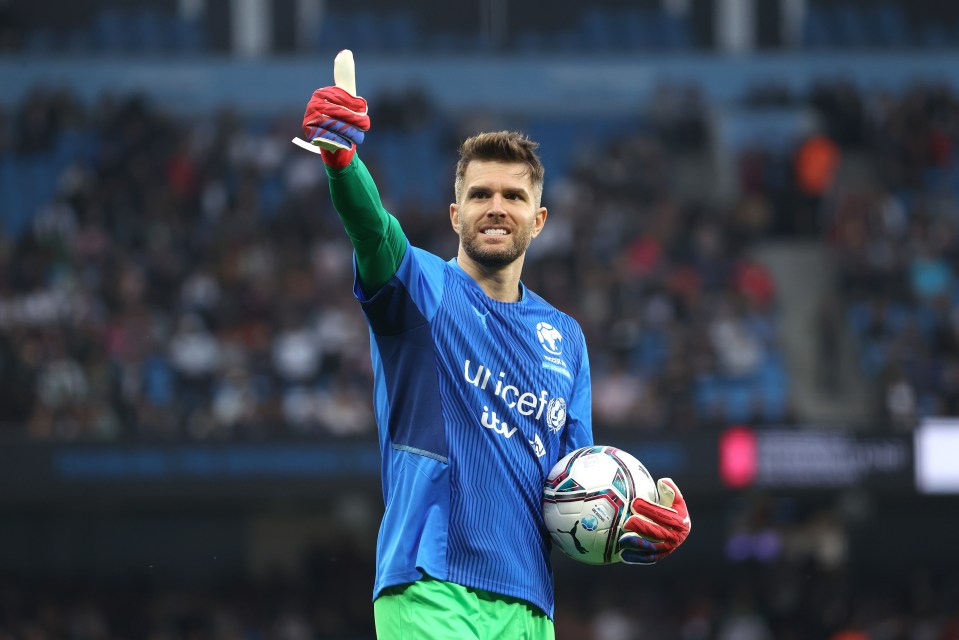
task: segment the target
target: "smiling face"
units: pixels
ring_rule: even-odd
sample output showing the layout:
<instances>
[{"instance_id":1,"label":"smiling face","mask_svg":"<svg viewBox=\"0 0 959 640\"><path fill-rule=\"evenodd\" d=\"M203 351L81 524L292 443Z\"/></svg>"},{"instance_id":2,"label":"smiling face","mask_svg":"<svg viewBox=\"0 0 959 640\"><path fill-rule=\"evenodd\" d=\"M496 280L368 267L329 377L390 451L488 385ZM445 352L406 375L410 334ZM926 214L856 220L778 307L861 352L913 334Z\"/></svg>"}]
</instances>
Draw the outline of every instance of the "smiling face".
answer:
<instances>
[{"instance_id":1,"label":"smiling face","mask_svg":"<svg viewBox=\"0 0 959 640\"><path fill-rule=\"evenodd\" d=\"M515 264L521 267L523 257L532 239L542 230L547 213L545 208L539 206L539 194L535 192L530 177L529 167L525 163L481 160L474 160L467 166L458 195L458 202L450 205L450 214L453 227L460 239L459 260L468 259L485 269L498 269Z\"/></svg>"}]
</instances>

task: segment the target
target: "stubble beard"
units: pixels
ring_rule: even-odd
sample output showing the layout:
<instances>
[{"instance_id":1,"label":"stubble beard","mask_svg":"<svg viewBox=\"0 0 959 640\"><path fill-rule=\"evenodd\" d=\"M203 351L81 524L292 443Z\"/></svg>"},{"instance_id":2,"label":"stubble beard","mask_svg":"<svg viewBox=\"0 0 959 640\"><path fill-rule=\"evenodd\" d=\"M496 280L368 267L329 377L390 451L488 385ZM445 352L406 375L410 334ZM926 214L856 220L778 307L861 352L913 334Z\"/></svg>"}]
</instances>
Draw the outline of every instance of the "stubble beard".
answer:
<instances>
[{"instance_id":1,"label":"stubble beard","mask_svg":"<svg viewBox=\"0 0 959 640\"><path fill-rule=\"evenodd\" d=\"M505 267L513 263L524 254L531 242L532 237L530 229L518 229L509 236L512 242L508 245L500 247L483 247L479 241L480 233L474 230L461 234L460 241L464 251L469 258L481 266L492 269Z\"/></svg>"}]
</instances>

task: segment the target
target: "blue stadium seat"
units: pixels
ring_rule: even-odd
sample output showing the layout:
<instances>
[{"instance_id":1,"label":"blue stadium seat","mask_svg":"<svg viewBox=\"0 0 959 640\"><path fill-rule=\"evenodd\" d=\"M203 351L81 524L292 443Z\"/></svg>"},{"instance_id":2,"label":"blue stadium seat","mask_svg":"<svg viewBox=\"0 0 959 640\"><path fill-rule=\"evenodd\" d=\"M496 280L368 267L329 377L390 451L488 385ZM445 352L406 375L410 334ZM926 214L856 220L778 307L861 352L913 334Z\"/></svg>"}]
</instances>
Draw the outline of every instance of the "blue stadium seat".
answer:
<instances>
[{"instance_id":1,"label":"blue stadium seat","mask_svg":"<svg viewBox=\"0 0 959 640\"><path fill-rule=\"evenodd\" d=\"M531 121L526 128L527 134L534 140L540 143L539 152L548 175L561 175L568 170L571 159L571 150L566 138L569 134L570 124L564 120L543 120Z\"/></svg>"},{"instance_id":2,"label":"blue stadium seat","mask_svg":"<svg viewBox=\"0 0 959 640\"><path fill-rule=\"evenodd\" d=\"M657 24L656 16L650 12L637 9L631 9L623 12L620 18L625 32L626 44L629 49L636 50L656 50L661 48L661 43L662 34Z\"/></svg>"},{"instance_id":3,"label":"blue stadium seat","mask_svg":"<svg viewBox=\"0 0 959 640\"><path fill-rule=\"evenodd\" d=\"M935 308L927 304L922 304L913 311L912 323L913 322L925 340L932 340L936 328L938 324L938 313Z\"/></svg>"},{"instance_id":4,"label":"blue stadium seat","mask_svg":"<svg viewBox=\"0 0 959 640\"><path fill-rule=\"evenodd\" d=\"M171 49L167 26L162 16L155 10L148 8L140 8L130 19L135 50L142 53L158 53Z\"/></svg>"},{"instance_id":5,"label":"blue stadium seat","mask_svg":"<svg viewBox=\"0 0 959 640\"><path fill-rule=\"evenodd\" d=\"M901 7L890 3L886 3L871 10L866 14L871 18L873 31L876 43L880 46L888 48L902 48L908 46L910 42L907 19Z\"/></svg>"},{"instance_id":6,"label":"blue stadium seat","mask_svg":"<svg viewBox=\"0 0 959 640\"><path fill-rule=\"evenodd\" d=\"M167 359L154 355L147 358L143 368L144 388L146 397L153 406L169 406L173 400L175 383L173 374Z\"/></svg>"},{"instance_id":7,"label":"blue stadium seat","mask_svg":"<svg viewBox=\"0 0 959 640\"><path fill-rule=\"evenodd\" d=\"M20 184L19 163L9 154L3 154L0 158L0 214L5 235L12 237L19 235L21 221L25 216L23 212L25 208L25 204Z\"/></svg>"},{"instance_id":8,"label":"blue stadium seat","mask_svg":"<svg viewBox=\"0 0 959 640\"><path fill-rule=\"evenodd\" d=\"M759 385L765 387L780 387L784 388L788 386L788 378L787 371L780 354L776 353L770 352L759 369L756 377Z\"/></svg>"},{"instance_id":9,"label":"blue stadium seat","mask_svg":"<svg viewBox=\"0 0 959 640\"><path fill-rule=\"evenodd\" d=\"M722 393L722 397L724 405L724 415L727 421L731 423L743 423L748 421L753 414L754 404L754 396L752 386L744 383L733 383L725 386Z\"/></svg>"},{"instance_id":10,"label":"blue stadium seat","mask_svg":"<svg viewBox=\"0 0 959 640\"><path fill-rule=\"evenodd\" d=\"M803 25L803 47L811 49L819 49L832 48L835 44L833 36L833 31L829 17L825 11L817 7L810 7L806 14Z\"/></svg>"},{"instance_id":11,"label":"blue stadium seat","mask_svg":"<svg viewBox=\"0 0 959 640\"><path fill-rule=\"evenodd\" d=\"M666 50L673 51L689 51L692 47L692 39L689 30L688 20L662 11L660 18L660 27L663 40L663 45Z\"/></svg>"},{"instance_id":12,"label":"blue stadium seat","mask_svg":"<svg viewBox=\"0 0 959 640\"><path fill-rule=\"evenodd\" d=\"M385 48L392 51L411 51L417 46L418 35L415 23L411 15L403 12L396 12L385 16L382 23L382 35Z\"/></svg>"},{"instance_id":13,"label":"blue stadium seat","mask_svg":"<svg viewBox=\"0 0 959 640\"><path fill-rule=\"evenodd\" d=\"M59 176L52 154L39 154L26 160L22 166L25 171L21 173L21 188L26 190L27 198L27 221L31 222L41 208L50 201L55 190L56 183Z\"/></svg>"},{"instance_id":14,"label":"blue stadium seat","mask_svg":"<svg viewBox=\"0 0 959 640\"><path fill-rule=\"evenodd\" d=\"M95 18L92 31L93 35L93 43L95 50L106 53L118 53L128 50L132 43L131 33L126 15L117 9L105 8Z\"/></svg>"},{"instance_id":15,"label":"blue stadium seat","mask_svg":"<svg viewBox=\"0 0 959 640\"><path fill-rule=\"evenodd\" d=\"M646 375L657 375L662 372L669 354L666 338L660 330L650 329L643 332L634 352L635 364L639 371Z\"/></svg>"},{"instance_id":16,"label":"blue stadium seat","mask_svg":"<svg viewBox=\"0 0 959 640\"><path fill-rule=\"evenodd\" d=\"M714 376L706 375L702 375L697 377L694 388L693 397L694 406L697 414L701 416L708 416L713 414L721 399L721 388L718 382Z\"/></svg>"},{"instance_id":17,"label":"blue stadium seat","mask_svg":"<svg viewBox=\"0 0 959 640\"><path fill-rule=\"evenodd\" d=\"M328 51L346 48L351 36L349 22L341 19L336 13L327 13L320 23L319 27L313 31L313 37L312 48L318 51Z\"/></svg>"},{"instance_id":18,"label":"blue stadium seat","mask_svg":"<svg viewBox=\"0 0 959 640\"><path fill-rule=\"evenodd\" d=\"M851 4L843 4L835 8L833 18L836 29L837 44L843 48L865 48L870 44L866 21L860 8Z\"/></svg>"},{"instance_id":19,"label":"blue stadium seat","mask_svg":"<svg viewBox=\"0 0 959 640\"><path fill-rule=\"evenodd\" d=\"M766 359L759 372L756 388L761 398L763 419L772 422L777 422L783 420L786 414L788 402L789 376L780 353L770 353Z\"/></svg>"},{"instance_id":20,"label":"blue stadium seat","mask_svg":"<svg viewBox=\"0 0 959 640\"><path fill-rule=\"evenodd\" d=\"M918 417L923 418L935 417L938 416L941 410L938 397L933 393L923 393L919 395L917 402L917 411Z\"/></svg>"},{"instance_id":21,"label":"blue stadium seat","mask_svg":"<svg viewBox=\"0 0 959 640\"><path fill-rule=\"evenodd\" d=\"M581 17L581 28L580 32L583 38L583 44L591 51L598 51L621 50L626 49L628 44L627 32L619 16L613 12L597 8L585 9Z\"/></svg>"},{"instance_id":22,"label":"blue stadium seat","mask_svg":"<svg viewBox=\"0 0 959 640\"><path fill-rule=\"evenodd\" d=\"M171 49L177 53L186 54L197 54L206 50L206 37L201 25L198 20L175 17L168 26Z\"/></svg>"},{"instance_id":23,"label":"blue stadium seat","mask_svg":"<svg viewBox=\"0 0 959 640\"><path fill-rule=\"evenodd\" d=\"M949 173L945 168L936 166L926 166L921 171L922 179L925 189L929 191L936 191L945 188L948 183Z\"/></svg>"},{"instance_id":24,"label":"blue stadium seat","mask_svg":"<svg viewBox=\"0 0 959 640\"><path fill-rule=\"evenodd\" d=\"M851 302L846 311L846 325L856 338L860 339L863 335L869 323L871 314L868 303L861 301Z\"/></svg>"},{"instance_id":25,"label":"blue stadium seat","mask_svg":"<svg viewBox=\"0 0 959 640\"><path fill-rule=\"evenodd\" d=\"M383 39L381 35L380 23L378 15L370 11L359 11L351 15L352 29L352 39L354 43L351 48L361 51L378 52L383 49Z\"/></svg>"},{"instance_id":26,"label":"blue stadium seat","mask_svg":"<svg viewBox=\"0 0 959 640\"><path fill-rule=\"evenodd\" d=\"M406 199L409 194L410 180L405 171L407 164L405 149L405 143L402 133L395 131L380 131L375 138L370 139L370 152L379 159L378 166L382 168L383 176L376 176L383 184L382 189L384 197L392 201L400 201Z\"/></svg>"},{"instance_id":27,"label":"blue stadium seat","mask_svg":"<svg viewBox=\"0 0 959 640\"><path fill-rule=\"evenodd\" d=\"M263 219L268 219L274 217L285 196L285 189L279 173L275 172L261 177L258 186L258 201L260 209L260 214Z\"/></svg>"},{"instance_id":28,"label":"blue stadium seat","mask_svg":"<svg viewBox=\"0 0 959 640\"><path fill-rule=\"evenodd\" d=\"M859 358L860 368L865 374L871 378L877 378L884 368L886 363L886 345L880 341L869 340L861 345Z\"/></svg>"},{"instance_id":29,"label":"blue stadium seat","mask_svg":"<svg viewBox=\"0 0 959 640\"><path fill-rule=\"evenodd\" d=\"M890 334L899 334L912 319L912 309L904 304L892 304L887 310L885 318Z\"/></svg>"}]
</instances>

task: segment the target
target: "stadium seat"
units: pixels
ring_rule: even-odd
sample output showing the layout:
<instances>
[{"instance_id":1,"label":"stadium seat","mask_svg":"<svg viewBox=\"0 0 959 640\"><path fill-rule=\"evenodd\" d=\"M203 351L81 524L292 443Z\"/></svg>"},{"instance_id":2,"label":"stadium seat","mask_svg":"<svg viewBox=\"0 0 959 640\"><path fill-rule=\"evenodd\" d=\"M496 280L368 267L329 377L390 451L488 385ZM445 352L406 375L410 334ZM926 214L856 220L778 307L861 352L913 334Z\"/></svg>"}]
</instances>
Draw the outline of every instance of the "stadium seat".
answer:
<instances>
[{"instance_id":1,"label":"stadium seat","mask_svg":"<svg viewBox=\"0 0 959 640\"><path fill-rule=\"evenodd\" d=\"M584 11L581 17L581 32L583 39L583 45L590 51L606 51L627 49L627 35L619 16L603 9L591 8Z\"/></svg>"},{"instance_id":2,"label":"stadium seat","mask_svg":"<svg viewBox=\"0 0 959 640\"><path fill-rule=\"evenodd\" d=\"M661 49L661 44L662 33L656 23L656 16L650 12L634 9L624 11L620 17L625 33L627 48L640 51Z\"/></svg>"},{"instance_id":3,"label":"stadium seat","mask_svg":"<svg viewBox=\"0 0 959 640\"><path fill-rule=\"evenodd\" d=\"M5 154L0 157L0 204L4 233L9 237L17 237L19 230L19 226L25 206L23 199L23 194L19 186L20 179L19 174L19 165L11 155Z\"/></svg>"},{"instance_id":4,"label":"stadium seat","mask_svg":"<svg viewBox=\"0 0 959 640\"><path fill-rule=\"evenodd\" d=\"M171 22L170 27L171 49L179 54L195 54L200 53L206 50L206 36L198 20L177 17Z\"/></svg>"},{"instance_id":5,"label":"stadium seat","mask_svg":"<svg viewBox=\"0 0 959 640\"><path fill-rule=\"evenodd\" d=\"M170 49L170 40L164 20L158 12L149 8L141 8L133 16L131 20L134 46L136 51L140 53L149 53L156 54Z\"/></svg>"},{"instance_id":6,"label":"stadium seat","mask_svg":"<svg viewBox=\"0 0 959 640\"><path fill-rule=\"evenodd\" d=\"M669 354L666 337L661 331L654 329L643 331L635 351L636 364L643 375L654 376L661 374Z\"/></svg>"},{"instance_id":7,"label":"stadium seat","mask_svg":"<svg viewBox=\"0 0 959 640\"><path fill-rule=\"evenodd\" d=\"M837 44L843 48L853 48L857 49L866 48L870 43L865 19L859 7L851 4L843 4L834 9L833 20L836 27Z\"/></svg>"},{"instance_id":8,"label":"stadium seat","mask_svg":"<svg viewBox=\"0 0 959 640\"><path fill-rule=\"evenodd\" d=\"M810 49L821 49L832 48L835 44L829 18L824 10L817 7L810 7L806 14L803 25L803 34L802 39L804 47Z\"/></svg>"},{"instance_id":9,"label":"stadium seat","mask_svg":"<svg viewBox=\"0 0 959 640\"><path fill-rule=\"evenodd\" d=\"M663 47L669 51L686 51L692 48L692 39L689 30L688 21L677 16L662 12L659 21L660 30L663 40Z\"/></svg>"},{"instance_id":10,"label":"stadium seat","mask_svg":"<svg viewBox=\"0 0 959 640\"><path fill-rule=\"evenodd\" d=\"M787 394L786 387L778 385L773 386L765 386L761 388L762 404L762 416L764 420L771 423L780 422L786 418L787 410Z\"/></svg>"},{"instance_id":11,"label":"stadium seat","mask_svg":"<svg viewBox=\"0 0 959 640\"><path fill-rule=\"evenodd\" d=\"M125 14L117 9L108 8L101 11L94 20L93 29L93 44L96 51L104 53L121 53L131 48L132 42L131 33Z\"/></svg>"},{"instance_id":12,"label":"stadium seat","mask_svg":"<svg viewBox=\"0 0 959 640\"><path fill-rule=\"evenodd\" d=\"M409 13L395 12L383 17L381 28L381 35L386 49L390 51L411 51L416 47L418 40L418 34L413 18Z\"/></svg>"},{"instance_id":13,"label":"stadium seat","mask_svg":"<svg viewBox=\"0 0 959 640\"><path fill-rule=\"evenodd\" d=\"M879 46L886 48L903 48L909 45L910 39L906 17L900 6L888 3L870 10L867 15L872 21L872 27L875 37L875 43Z\"/></svg>"},{"instance_id":14,"label":"stadium seat","mask_svg":"<svg viewBox=\"0 0 959 640\"><path fill-rule=\"evenodd\" d=\"M730 423L744 423L749 421L753 414L754 410L754 395L751 385L742 383L726 384L722 392L722 397L725 419Z\"/></svg>"},{"instance_id":15,"label":"stadium seat","mask_svg":"<svg viewBox=\"0 0 959 640\"><path fill-rule=\"evenodd\" d=\"M721 391L719 383L714 376L708 375L699 375L696 380L693 393L693 401L697 415L703 417L710 416L714 414L721 400Z\"/></svg>"},{"instance_id":16,"label":"stadium seat","mask_svg":"<svg viewBox=\"0 0 959 640\"><path fill-rule=\"evenodd\" d=\"M369 11L359 11L352 14L350 18L352 24L351 35L351 48L361 51L379 52L383 49L384 45L382 34L380 32L380 23L378 15Z\"/></svg>"}]
</instances>

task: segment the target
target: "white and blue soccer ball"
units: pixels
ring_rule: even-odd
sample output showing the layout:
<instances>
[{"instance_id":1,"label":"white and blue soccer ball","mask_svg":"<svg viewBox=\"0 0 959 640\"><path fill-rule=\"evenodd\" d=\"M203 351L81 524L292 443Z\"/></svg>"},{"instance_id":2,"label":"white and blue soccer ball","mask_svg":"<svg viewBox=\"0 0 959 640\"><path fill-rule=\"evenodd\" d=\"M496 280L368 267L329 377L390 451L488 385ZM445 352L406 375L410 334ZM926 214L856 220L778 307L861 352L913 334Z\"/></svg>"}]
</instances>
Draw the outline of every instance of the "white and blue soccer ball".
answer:
<instances>
[{"instance_id":1,"label":"white and blue soccer ball","mask_svg":"<svg viewBox=\"0 0 959 640\"><path fill-rule=\"evenodd\" d=\"M658 503L659 496L656 482L641 462L627 452L608 446L589 446L573 451L556 463L548 475L545 485L543 501L544 521L553 542L564 554L577 561L595 565L621 562L621 554L618 543L622 525L630 514L630 505L635 497L643 497Z\"/></svg>"}]
</instances>

